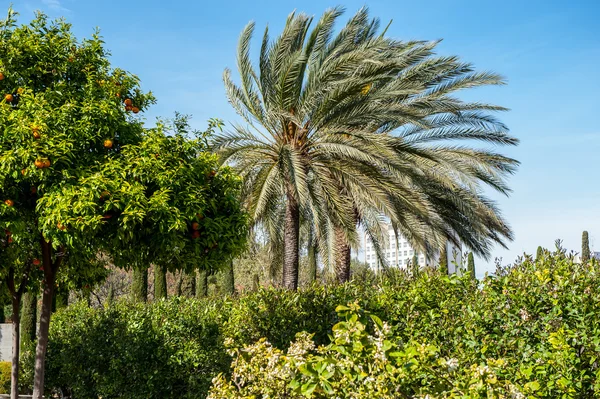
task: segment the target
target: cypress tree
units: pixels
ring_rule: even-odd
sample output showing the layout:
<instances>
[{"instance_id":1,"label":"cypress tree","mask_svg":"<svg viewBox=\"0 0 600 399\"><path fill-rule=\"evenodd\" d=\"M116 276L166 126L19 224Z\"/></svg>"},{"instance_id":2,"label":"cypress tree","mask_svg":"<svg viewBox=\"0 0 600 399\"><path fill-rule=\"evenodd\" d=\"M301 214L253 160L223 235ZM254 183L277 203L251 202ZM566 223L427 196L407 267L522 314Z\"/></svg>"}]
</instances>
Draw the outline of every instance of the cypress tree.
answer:
<instances>
[{"instance_id":1,"label":"cypress tree","mask_svg":"<svg viewBox=\"0 0 600 399\"><path fill-rule=\"evenodd\" d=\"M139 302L147 302L148 286L148 269L134 269L133 272L132 293L132 297L134 301Z\"/></svg>"},{"instance_id":2,"label":"cypress tree","mask_svg":"<svg viewBox=\"0 0 600 399\"><path fill-rule=\"evenodd\" d=\"M448 260L447 246L445 243L440 252L439 264L439 268L442 273L444 274L448 274L448 263L447 258Z\"/></svg>"},{"instance_id":3,"label":"cypress tree","mask_svg":"<svg viewBox=\"0 0 600 399\"><path fill-rule=\"evenodd\" d=\"M420 269L418 262L418 258L416 252L413 256L411 261L412 275L415 276L417 275Z\"/></svg>"},{"instance_id":4,"label":"cypress tree","mask_svg":"<svg viewBox=\"0 0 600 399\"><path fill-rule=\"evenodd\" d=\"M109 286L108 292L107 295L107 302L110 306L114 301L115 294L114 291L114 287L112 283Z\"/></svg>"},{"instance_id":5,"label":"cypress tree","mask_svg":"<svg viewBox=\"0 0 600 399\"><path fill-rule=\"evenodd\" d=\"M203 298L208 296L208 272L205 270L200 270L197 272L196 285L196 297L199 298Z\"/></svg>"},{"instance_id":6,"label":"cypress tree","mask_svg":"<svg viewBox=\"0 0 600 399\"><path fill-rule=\"evenodd\" d=\"M21 316L21 351L23 352L28 348L32 348L36 340L37 306L37 297L35 292L26 292L23 296Z\"/></svg>"},{"instance_id":7,"label":"cypress tree","mask_svg":"<svg viewBox=\"0 0 600 399\"><path fill-rule=\"evenodd\" d=\"M476 272L475 267L474 256L472 252L470 252L468 256L468 271L472 279L476 279Z\"/></svg>"},{"instance_id":8,"label":"cypress tree","mask_svg":"<svg viewBox=\"0 0 600 399\"><path fill-rule=\"evenodd\" d=\"M166 272L165 268L155 263L154 268L154 300L158 300L162 298L167 298L167 287Z\"/></svg>"},{"instance_id":9,"label":"cypress tree","mask_svg":"<svg viewBox=\"0 0 600 399\"><path fill-rule=\"evenodd\" d=\"M231 295L235 293L234 273L233 266L233 261L230 261L223 271L223 277L222 281L223 285L223 293Z\"/></svg>"},{"instance_id":10,"label":"cypress tree","mask_svg":"<svg viewBox=\"0 0 600 399\"><path fill-rule=\"evenodd\" d=\"M189 273L183 272L181 278L181 295L191 298L196 295L196 276L195 272Z\"/></svg>"},{"instance_id":11,"label":"cypress tree","mask_svg":"<svg viewBox=\"0 0 600 399\"><path fill-rule=\"evenodd\" d=\"M589 237L587 231L583 231L582 236L582 244L581 259L582 263L587 263L590 259Z\"/></svg>"}]
</instances>

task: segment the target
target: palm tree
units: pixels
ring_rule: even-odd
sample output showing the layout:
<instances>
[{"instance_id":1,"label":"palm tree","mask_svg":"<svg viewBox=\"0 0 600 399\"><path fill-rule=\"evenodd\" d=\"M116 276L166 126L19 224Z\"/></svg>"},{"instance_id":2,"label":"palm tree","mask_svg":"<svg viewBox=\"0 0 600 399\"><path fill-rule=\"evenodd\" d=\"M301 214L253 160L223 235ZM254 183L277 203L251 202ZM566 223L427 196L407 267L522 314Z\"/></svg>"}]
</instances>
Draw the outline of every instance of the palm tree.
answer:
<instances>
[{"instance_id":1,"label":"palm tree","mask_svg":"<svg viewBox=\"0 0 600 399\"><path fill-rule=\"evenodd\" d=\"M471 65L460 62L457 57L439 57L434 55L435 42L393 40L379 32L379 20L369 18L367 10L362 9L334 36L334 23L343 12L339 7L326 11L310 32L311 18L303 14L291 13L281 35L271 42L267 28L264 33L259 55L257 73L250 57L250 44L255 24L249 23L240 36L237 58L240 84L233 83L230 70L225 70L224 81L229 101L246 123L216 137L212 146L222 155L222 160L235 166L245 181L244 199L251 216L283 244L283 286L292 289L297 287L300 233L301 222L310 225L314 232L321 261L335 269L339 282L349 278L350 247L358 243L357 229L362 228L370 237L383 264L382 243L386 234L382 216L388 217L397 232L412 241L415 248L434 253L448 240L460 240L478 254L488 258L491 245L512 238L512 233L492 202L480 194L482 185L488 185L504 194L509 192L504 178L516 169L517 161L490 151L444 143L457 140L477 140L497 144L516 144L517 140L509 135L505 126L489 113L504 108L477 102L465 102L451 95L459 90L478 86L503 84L502 78L493 73L475 72Z\"/></svg>"}]
</instances>

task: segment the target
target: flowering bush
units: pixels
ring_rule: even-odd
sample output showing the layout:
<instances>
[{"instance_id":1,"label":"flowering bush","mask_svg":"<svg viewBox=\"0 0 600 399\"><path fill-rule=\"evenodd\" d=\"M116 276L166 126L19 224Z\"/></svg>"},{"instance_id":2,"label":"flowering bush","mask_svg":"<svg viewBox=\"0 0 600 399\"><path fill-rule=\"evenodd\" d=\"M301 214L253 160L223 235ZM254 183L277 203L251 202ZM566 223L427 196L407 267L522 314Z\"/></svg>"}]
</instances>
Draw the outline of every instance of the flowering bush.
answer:
<instances>
[{"instance_id":1,"label":"flowering bush","mask_svg":"<svg viewBox=\"0 0 600 399\"><path fill-rule=\"evenodd\" d=\"M518 388L499 377L496 371L506 364L503 359L487 359L479 364L460 365L457 359L441 357L437 347L425 343L409 342L404 344L391 336L391 327L376 316L361 312L357 303L338 307L337 312L344 319L332 328L332 343L316 348L310 333L299 333L286 352L275 348L264 339L243 349L234 349L229 352L234 356L231 379L222 374L214 379L208 399L303 398L367 398L371 399L414 398L506 398L525 397ZM372 325L373 333L368 332L368 325Z\"/></svg>"}]
</instances>

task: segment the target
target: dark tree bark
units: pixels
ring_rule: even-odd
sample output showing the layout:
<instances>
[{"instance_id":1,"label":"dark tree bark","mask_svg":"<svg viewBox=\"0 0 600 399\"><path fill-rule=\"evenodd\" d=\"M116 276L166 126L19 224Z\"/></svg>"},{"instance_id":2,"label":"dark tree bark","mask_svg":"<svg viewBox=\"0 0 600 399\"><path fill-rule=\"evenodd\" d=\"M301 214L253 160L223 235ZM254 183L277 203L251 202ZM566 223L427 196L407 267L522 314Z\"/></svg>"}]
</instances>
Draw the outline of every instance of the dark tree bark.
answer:
<instances>
[{"instance_id":1,"label":"dark tree bark","mask_svg":"<svg viewBox=\"0 0 600 399\"><path fill-rule=\"evenodd\" d=\"M158 300L162 298L167 298L167 287L166 272L165 268L159 265L155 264L154 267L154 300Z\"/></svg>"},{"instance_id":2,"label":"dark tree bark","mask_svg":"<svg viewBox=\"0 0 600 399\"><path fill-rule=\"evenodd\" d=\"M37 346L36 348L34 373L33 399L42 399L44 390L45 364L45 358L47 350L49 329L54 291L55 281L56 275L61 264L64 254L64 250L62 247L59 254L57 253L54 262L52 258L52 247L51 243L42 238L41 242L42 252L42 262L44 270L44 276L42 296L42 305Z\"/></svg>"},{"instance_id":3,"label":"dark tree bark","mask_svg":"<svg viewBox=\"0 0 600 399\"><path fill-rule=\"evenodd\" d=\"M309 284L313 284L317 279L317 250L314 243L309 243L308 248L308 280Z\"/></svg>"},{"instance_id":4,"label":"dark tree bark","mask_svg":"<svg viewBox=\"0 0 600 399\"><path fill-rule=\"evenodd\" d=\"M199 298L204 298L208 296L208 272L205 270L200 270L197 272L196 287L196 297Z\"/></svg>"},{"instance_id":5,"label":"dark tree bark","mask_svg":"<svg viewBox=\"0 0 600 399\"><path fill-rule=\"evenodd\" d=\"M288 191L285 214L284 231L284 248L283 271L283 288L290 290L297 290L298 284L299 260L299 235L300 217L298 204L292 193Z\"/></svg>"},{"instance_id":6,"label":"dark tree bark","mask_svg":"<svg viewBox=\"0 0 600 399\"><path fill-rule=\"evenodd\" d=\"M134 269L133 271L132 294L134 301L139 302L145 303L147 301L148 291L148 269Z\"/></svg>"}]
</instances>

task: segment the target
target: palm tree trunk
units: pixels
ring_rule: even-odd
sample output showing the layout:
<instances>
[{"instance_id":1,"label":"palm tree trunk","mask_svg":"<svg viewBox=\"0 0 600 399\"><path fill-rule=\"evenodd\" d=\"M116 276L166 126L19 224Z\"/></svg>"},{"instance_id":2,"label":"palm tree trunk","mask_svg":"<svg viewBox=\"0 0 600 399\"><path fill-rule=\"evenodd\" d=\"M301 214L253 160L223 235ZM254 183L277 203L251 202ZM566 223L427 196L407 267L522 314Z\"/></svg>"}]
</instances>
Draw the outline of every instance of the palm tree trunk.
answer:
<instances>
[{"instance_id":1,"label":"palm tree trunk","mask_svg":"<svg viewBox=\"0 0 600 399\"><path fill-rule=\"evenodd\" d=\"M284 238L283 280L283 288L291 290L297 290L298 284L299 258L299 238L300 214L298 204L292 193L288 191L285 213Z\"/></svg>"},{"instance_id":2,"label":"palm tree trunk","mask_svg":"<svg viewBox=\"0 0 600 399\"><path fill-rule=\"evenodd\" d=\"M309 242L308 251L308 268L309 268L308 272L309 284L313 284L317 279L317 250L315 247L314 243Z\"/></svg>"},{"instance_id":3,"label":"palm tree trunk","mask_svg":"<svg viewBox=\"0 0 600 399\"><path fill-rule=\"evenodd\" d=\"M343 229L336 227L335 232L335 271L336 279L338 283L344 283L350 281L350 272L351 250L350 246L347 242Z\"/></svg>"}]
</instances>

